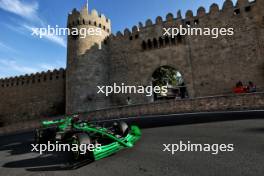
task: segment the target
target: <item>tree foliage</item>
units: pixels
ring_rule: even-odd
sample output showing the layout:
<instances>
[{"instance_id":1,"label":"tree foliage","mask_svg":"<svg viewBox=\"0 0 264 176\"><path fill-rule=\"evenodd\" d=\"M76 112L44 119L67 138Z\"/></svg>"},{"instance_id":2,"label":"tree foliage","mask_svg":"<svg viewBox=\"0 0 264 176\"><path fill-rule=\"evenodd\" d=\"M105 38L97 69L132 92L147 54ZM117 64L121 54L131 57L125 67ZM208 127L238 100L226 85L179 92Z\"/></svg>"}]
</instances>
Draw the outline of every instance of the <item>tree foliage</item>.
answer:
<instances>
[{"instance_id":1,"label":"tree foliage","mask_svg":"<svg viewBox=\"0 0 264 176\"><path fill-rule=\"evenodd\" d=\"M179 71L178 71L172 67L168 66L163 66L159 68L153 73L153 84L159 86L166 86L167 84L173 86L179 86L183 81L183 79Z\"/></svg>"}]
</instances>

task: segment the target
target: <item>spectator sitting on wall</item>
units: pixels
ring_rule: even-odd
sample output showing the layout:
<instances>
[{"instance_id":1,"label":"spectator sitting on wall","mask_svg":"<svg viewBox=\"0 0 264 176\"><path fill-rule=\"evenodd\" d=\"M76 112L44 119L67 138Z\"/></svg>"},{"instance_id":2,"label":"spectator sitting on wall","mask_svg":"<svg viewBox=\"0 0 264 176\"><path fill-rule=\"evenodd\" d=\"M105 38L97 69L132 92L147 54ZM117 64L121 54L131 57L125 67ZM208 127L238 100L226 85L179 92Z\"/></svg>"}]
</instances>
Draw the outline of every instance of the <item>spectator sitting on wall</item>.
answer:
<instances>
[{"instance_id":1,"label":"spectator sitting on wall","mask_svg":"<svg viewBox=\"0 0 264 176\"><path fill-rule=\"evenodd\" d=\"M131 105L132 103L132 102L130 98L131 97L127 97L127 105Z\"/></svg>"},{"instance_id":2,"label":"spectator sitting on wall","mask_svg":"<svg viewBox=\"0 0 264 176\"><path fill-rule=\"evenodd\" d=\"M178 88L177 90L176 88L175 92L174 96L175 94L175 99L178 100L176 99L181 99L181 95Z\"/></svg>"},{"instance_id":3,"label":"spectator sitting on wall","mask_svg":"<svg viewBox=\"0 0 264 176\"><path fill-rule=\"evenodd\" d=\"M234 93L246 93L247 92L247 88L244 87L242 82L240 80L236 85L236 86L233 90Z\"/></svg>"},{"instance_id":4,"label":"spectator sitting on wall","mask_svg":"<svg viewBox=\"0 0 264 176\"><path fill-rule=\"evenodd\" d=\"M250 93L256 92L256 85L252 83L254 82L250 81L249 82L249 83L247 87L247 92Z\"/></svg>"}]
</instances>

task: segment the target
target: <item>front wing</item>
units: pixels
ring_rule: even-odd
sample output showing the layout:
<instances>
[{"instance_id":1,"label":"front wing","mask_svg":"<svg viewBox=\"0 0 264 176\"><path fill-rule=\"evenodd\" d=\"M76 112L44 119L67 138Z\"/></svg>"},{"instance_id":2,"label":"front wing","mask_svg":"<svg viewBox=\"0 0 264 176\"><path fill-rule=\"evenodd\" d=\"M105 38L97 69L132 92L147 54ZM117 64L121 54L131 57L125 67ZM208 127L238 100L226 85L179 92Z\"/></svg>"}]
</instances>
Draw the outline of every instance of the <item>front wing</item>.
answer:
<instances>
[{"instance_id":1,"label":"front wing","mask_svg":"<svg viewBox=\"0 0 264 176\"><path fill-rule=\"evenodd\" d=\"M126 137L120 138L108 133L105 128L97 129L92 127L88 125L81 126L77 125L74 125L74 127L83 131L90 132L94 132L99 133L108 137L114 141L116 141L106 145L102 146L94 149L93 151L94 159L97 160L101 159L115 153L120 150L124 148L131 148L134 146L135 142L139 140L141 137L141 130L136 126L131 126L131 127L130 131Z\"/></svg>"},{"instance_id":2,"label":"front wing","mask_svg":"<svg viewBox=\"0 0 264 176\"><path fill-rule=\"evenodd\" d=\"M139 140L141 136L141 132L139 128L136 126L131 126L131 130L129 134L121 140L123 142L114 142L110 144L106 145L100 147L100 149L95 149L93 152L95 160L98 160L113 154L117 152L122 149L127 148L131 148L134 146L135 142Z\"/></svg>"}]
</instances>

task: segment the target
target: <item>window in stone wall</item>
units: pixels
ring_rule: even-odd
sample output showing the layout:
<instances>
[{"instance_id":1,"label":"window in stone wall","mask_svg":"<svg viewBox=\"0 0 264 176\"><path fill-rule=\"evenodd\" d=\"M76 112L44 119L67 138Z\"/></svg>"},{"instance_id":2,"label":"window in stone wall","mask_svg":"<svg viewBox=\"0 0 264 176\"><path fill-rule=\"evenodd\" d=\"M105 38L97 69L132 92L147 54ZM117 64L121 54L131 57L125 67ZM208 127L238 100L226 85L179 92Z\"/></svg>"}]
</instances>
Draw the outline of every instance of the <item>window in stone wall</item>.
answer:
<instances>
[{"instance_id":1,"label":"window in stone wall","mask_svg":"<svg viewBox=\"0 0 264 176\"><path fill-rule=\"evenodd\" d=\"M198 25L199 24L199 20L197 19L195 19L194 22L195 25Z\"/></svg>"},{"instance_id":2,"label":"window in stone wall","mask_svg":"<svg viewBox=\"0 0 264 176\"><path fill-rule=\"evenodd\" d=\"M145 50L146 50L147 46L146 47L146 42L144 40L142 43L142 49Z\"/></svg>"},{"instance_id":3,"label":"window in stone wall","mask_svg":"<svg viewBox=\"0 0 264 176\"><path fill-rule=\"evenodd\" d=\"M247 12L251 11L251 6L247 6L246 8L245 6L245 11Z\"/></svg>"},{"instance_id":4,"label":"window in stone wall","mask_svg":"<svg viewBox=\"0 0 264 176\"><path fill-rule=\"evenodd\" d=\"M182 36L181 35L177 35L177 41L178 43L182 43Z\"/></svg>"},{"instance_id":5,"label":"window in stone wall","mask_svg":"<svg viewBox=\"0 0 264 176\"><path fill-rule=\"evenodd\" d=\"M71 35L71 36L73 40L77 40L79 37L79 35Z\"/></svg>"},{"instance_id":6,"label":"window in stone wall","mask_svg":"<svg viewBox=\"0 0 264 176\"><path fill-rule=\"evenodd\" d=\"M147 43L148 49L152 49L152 43L150 39L149 39Z\"/></svg>"},{"instance_id":7,"label":"window in stone wall","mask_svg":"<svg viewBox=\"0 0 264 176\"><path fill-rule=\"evenodd\" d=\"M234 11L234 15L239 15L240 13L240 9L235 9Z\"/></svg>"},{"instance_id":8,"label":"window in stone wall","mask_svg":"<svg viewBox=\"0 0 264 176\"><path fill-rule=\"evenodd\" d=\"M174 36L172 39L171 37L171 42L174 46L176 43L175 37Z\"/></svg>"},{"instance_id":9,"label":"window in stone wall","mask_svg":"<svg viewBox=\"0 0 264 176\"><path fill-rule=\"evenodd\" d=\"M154 38L153 41L153 46L154 48L158 48L158 43L156 38Z\"/></svg>"},{"instance_id":10,"label":"window in stone wall","mask_svg":"<svg viewBox=\"0 0 264 176\"><path fill-rule=\"evenodd\" d=\"M164 41L162 37L159 37L159 46L162 47L164 46L163 40Z\"/></svg>"},{"instance_id":11,"label":"window in stone wall","mask_svg":"<svg viewBox=\"0 0 264 176\"><path fill-rule=\"evenodd\" d=\"M170 41L168 36L166 36L165 39L165 45L169 45L170 43Z\"/></svg>"}]
</instances>

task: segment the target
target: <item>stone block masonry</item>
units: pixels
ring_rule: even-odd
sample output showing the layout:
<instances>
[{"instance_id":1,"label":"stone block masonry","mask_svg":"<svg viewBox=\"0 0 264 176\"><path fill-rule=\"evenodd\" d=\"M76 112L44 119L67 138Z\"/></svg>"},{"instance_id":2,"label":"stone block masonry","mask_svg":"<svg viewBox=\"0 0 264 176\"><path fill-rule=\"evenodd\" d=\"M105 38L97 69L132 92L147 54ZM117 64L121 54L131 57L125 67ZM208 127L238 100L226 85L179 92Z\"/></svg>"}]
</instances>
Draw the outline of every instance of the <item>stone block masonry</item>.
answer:
<instances>
[{"instance_id":1,"label":"stone block masonry","mask_svg":"<svg viewBox=\"0 0 264 176\"><path fill-rule=\"evenodd\" d=\"M128 96L131 98L131 101L137 104L143 104L152 103L154 98L142 95L115 94L108 97L103 97L95 93L96 86L118 84L152 86L152 76L155 71L163 66L168 66L177 70L182 74L188 93L191 98L195 98L230 93L237 82L241 81L245 84L252 80L259 88L264 88L264 34L264 0L251 1L245 0L238 0L236 4L231 0L225 0L221 8L216 4L212 4L207 13L204 7L199 7L196 14L190 10L186 12L184 19L179 12L176 17L173 13L168 13L165 20L158 16L155 21L148 19L144 25L141 23L130 30L126 28L123 32L119 32L115 35L111 34L104 39L100 38L102 42L102 50L96 49L97 39L90 38L85 40L68 38L69 42L68 49L68 63L67 71L66 94L66 112L70 113L75 112L83 112L112 107L126 105ZM193 28L230 28L234 29L234 35L230 36L220 36L214 39L210 36L190 36L186 35L173 38L169 36L164 37L164 28L177 28L182 25L184 27L189 26ZM82 10L77 16L81 19L85 19L85 15L82 15ZM78 26L83 26L83 23L73 23ZM92 20L97 22L97 17ZM71 15L68 20L71 21L72 17ZM75 48L81 48L80 51Z\"/></svg>"},{"instance_id":2,"label":"stone block masonry","mask_svg":"<svg viewBox=\"0 0 264 176\"><path fill-rule=\"evenodd\" d=\"M0 92L1 96L0 101L0 118L4 124L12 123L22 121L41 118L46 117L63 114L65 113L65 69L61 69L57 70L28 75L18 77L2 79L0 81Z\"/></svg>"},{"instance_id":3,"label":"stone block masonry","mask_svg":"<svg viewBox=\"0 0 264 176\"><path fill-rule=\"evenodd\" d=\"M251 1L245 0L238 0L235 5L232 0L225 0L222 7L212 3L207 13L204 7L199 7L196 14L191 11L187 11L184 19L179 11L176 16L169 12L163 20L159 15L153 23L149 18L144 25L140 23L131 30L127 29L115 35L111 33L111 20L94 10L90 12L87 5L79 11L75 9L68 15L67 28L87 28L102 29L104 35L98 36L89 36L85 38L78 36L68 36L67 51L67 70L57 70L49 72L4 79L0 79L0 126L2 121L8 123L57 115L89 112L97 118L113 118L152 114L161 114L172 113L240 109L263 108L263 94L216 96L231 92L233 88L238 81L245 83L252 80L257 86L258 90L264 86L264 0ZM136 86L141 85L145 87L153 85L153 73L162 66L169 66L179 71L184 79L190 100L155 102L153 97L147 97L142 94L113 94L107 97L101 94L97 94L97 86L121 84ZM163 37L163 28L176 28L181 25L202 28L234 28L234 36L220 36L214 39L210 36L178 36L174 38L170 36ZM134 105L130 107L125 106L129 95Z\"/></svg>"},{"instance_id":4,"label":"stone block masonry","mask_svg":"<svg viewBox=\"0 0 264 176\"><path fill-rule=\"evenodd\" d=\"M105 120L122 118L133 117L138 117L142 116L143 117L149 115L161 115L182 113L203 112L229 111L246 110L264 110L264 92L260 93L247 94L233 95L223 95L208 97L190 99L182 100L171 100L158 102L147 104L142 104L129 106L125 106L108 109L103 109L87 113L87 117L89 117L95 120ZM85 117L85 115L82 116Z\"/></svg>"}]
</instances>

